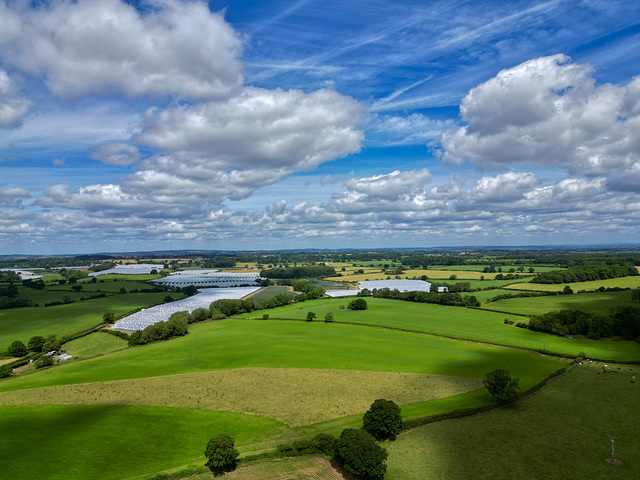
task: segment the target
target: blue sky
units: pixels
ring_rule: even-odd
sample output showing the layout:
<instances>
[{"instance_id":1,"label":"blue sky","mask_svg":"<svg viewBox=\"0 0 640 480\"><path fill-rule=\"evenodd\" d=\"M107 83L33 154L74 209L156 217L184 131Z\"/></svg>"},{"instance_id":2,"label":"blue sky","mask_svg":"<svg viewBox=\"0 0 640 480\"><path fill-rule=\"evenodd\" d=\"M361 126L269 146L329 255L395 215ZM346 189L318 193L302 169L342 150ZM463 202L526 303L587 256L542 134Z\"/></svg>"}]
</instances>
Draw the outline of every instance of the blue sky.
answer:
<instances>
[{"instance_id":1,"label":"blue sky","mask_svg":"<svg viewBox=\"0 0 640 480\"><path fill-rule=\"evenodd\" d=\"M636 1L353 1L161 1L0 1L0 244L2 252L44 254L168 249L376 248L447 246L636 243L640 214L640 46L640 4Z\"/></svg>"}]
</instances>

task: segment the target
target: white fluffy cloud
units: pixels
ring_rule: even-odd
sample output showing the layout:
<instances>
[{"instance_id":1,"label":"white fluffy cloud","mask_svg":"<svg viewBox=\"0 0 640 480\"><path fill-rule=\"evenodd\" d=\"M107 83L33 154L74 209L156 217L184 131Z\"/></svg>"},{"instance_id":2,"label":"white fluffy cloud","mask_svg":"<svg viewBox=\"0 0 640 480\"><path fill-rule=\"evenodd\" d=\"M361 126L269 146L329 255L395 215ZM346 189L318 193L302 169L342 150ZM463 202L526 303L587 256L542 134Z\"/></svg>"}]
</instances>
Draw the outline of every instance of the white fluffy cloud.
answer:
<instances>
[{"instance_id":1,"label":"white fluffy cloud","mask_svg":"<svg viewBox=\"0 0 640 480\"><path fill-rule=\"evenodd\" d=\"M562 54L530 60L513 68L501 71L497 76L471 90L461 103L461 115L467 125L455 131L446 132L440 139L441 153L445 162L458 163L466 159L484 168L496 167L501 168L516 164L535 166L563 166L573 173L595 175L630 169L640 160L640 138L637 134L640 129L640 76L625 85L597 84L592 76L591 66L571 64L569 58Z\"/></svg>"},{"instance_id":2,"label":"white fluffy cloud","mask_svg":"<svg viewBox=\"0 0 640 480\"><path fill-rule=\"evenodd\" d=\"M289 172L311 169L324 162L360 150L363 134L355 128L363 113L361 106L354 100L330 90L321 90L306 94L297 90L270 90L246 87L241 94L224 102L209 102L172 108L149 115L141 132L134 137L135 142L164 153L166 157L155 157L143 163L146 168L176 171L184 169L192 170L196 176L200 170L218 171L274 168Z\"/></svg>"},{"instance_id":3,"label":"white fluffy cloud","mask_svg":"<svg viewBox=\"0 0 640 480\"><path fill-rule=\"evenodd\" d=\"M24 117L29 113L33 105L31 101L18 95L17 88L15 84L4 70L0 70L0 128L9 128L19 126Z\"/></svg>"},{"instance_id":4,"label":"white fluffy cloud","mask_svg":"<svg viewBox=\"0 0 640 480\"><path fill-rule=\"evenodd\" d=\"M136 143L158 153L138 162L140 170L124 178L120 185L93 185L69 194L59 187L50 190L40 204L78 209L129 210L142 215L156 216L159 208L165 212L200 213L208 208L219 206L223 198L244 199L259 187L271 184L294 172L311 169L322 163L360 150L364 134L355 128L362 115L362 106L349 97L327 90L305 93L295 90L288 91L245 88L240 95L224 101L213 101L175 107L149 113L140 132L132 138ZM127 166L139 160L140 154L136 147L127 143L104 144L92 149L91 156L106 163Z\"/></svg>"},{"instance_id":5,"label":"white fluffy cloud","mask_svg":"<svg viewBox=\"0 0 640 480\"><path fill-rule=\"evenodd\" d=\"M7 207L15 207L20 206L24 199L30 198L30 194L28 190L22 188L16 187L12 187L8 188L0 188L0 206Z\"/></svg>"},{"instance_id":6,"label":"white fluffy cloud","mask_svg":"<svg viewBox=\"0 0 640 480\"><path fill-rule=\"evenodd\" d=\"M378 175L370 177L350 180L345 184L350 190L373 197L388 198L392 198L410 194L415 191L423 189L426 183L430 181L432 176L428 169L417 170L401 172L397 169L389 174Z\"/></svg>"},{"instance_id":7,"label":"white fluffy cloud","mask_svg":"<svg viewBox=\"0 0 640 480\"><path fill-rule=\"evenodd\" d=\"M11 7L4 2L0 2L0 59L30 74L43 76L48 87L54 94L67 98L93 93L109 94L121 92L129 96L148 95L173 95L183 98L198 99L225 98L236 93L242 84L241 65L238 59L242 48L242 41L220 14L212 13L206 3L198 0L187 1L171 0L147 0L142 3L143 12L120 0L62 0L41 5L37 9L21 8L21 4Z\"/></svg>"}]
</instances>

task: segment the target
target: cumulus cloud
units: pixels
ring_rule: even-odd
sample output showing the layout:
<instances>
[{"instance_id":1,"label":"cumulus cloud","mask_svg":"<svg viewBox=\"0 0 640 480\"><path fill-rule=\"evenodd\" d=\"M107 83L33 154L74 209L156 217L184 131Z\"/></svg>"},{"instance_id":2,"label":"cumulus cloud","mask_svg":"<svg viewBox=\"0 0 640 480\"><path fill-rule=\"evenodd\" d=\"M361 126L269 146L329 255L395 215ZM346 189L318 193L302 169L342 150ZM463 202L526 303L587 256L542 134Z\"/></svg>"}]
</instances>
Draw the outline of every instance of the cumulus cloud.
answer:
<instances>
[{"instance_id":1,"label":"cumulus cloud","mask_svg":"<svg viewBox=\"0 0 640 480\"><path fill-rule=\"evenodd\" d=\"M123 143L112 143L99 145L90 149L90 157L98 160L106 164L121 166L129 166L138 161L141 157L141 155L135 146Z\"/></svg>"},{"instance_id":2,"label":"cumulus cloud","mask_svg":"<svg viewBox=\"0 0 640 480\"><path fill-rule=\"evenodd\" d=\"M149 114L140 133L133 138L136 142L166 154L166 158L158 157L143 162L145 168L177 171L182 168L217 170L237 170L274 168L289 172L311 169L322 163L360 150L364 134L355 128L362 116L362 106L352 99L327 89L306 93L296 90L270 90L246 87L241 94L224 102L209 102L172 108Z\"/></svg>"},{"instance_id":3,"label":"cumulus cloud","mask_svg":"<svg viewBox=\"0 0 640 480\"><path fill-rule=\"evenodd\" d=\"M559 54L530 60L513 68L501 71L497 76L471 90L462 101L460 111L467 125L455 131L444 132L440 140L440 154L445 162L456 163L468 160L483 168L505 168L511 165L524 164L531 166L563 166L573 173L592 175L607 174L617 170L633 167L640 160L640 138L637 134L640 128L640 77L636 77L626 85L597 84L592 75L592 68L588 65L571 64L567 56Z\"/></svg>"},{"instance_id":4,"label":"cumulus cloud","mask_svg":"<svg viewBox=\"0 0 640 480\"><path fill-rule=\"evenodd\" d=\"M225 98L236 93L242 84L241 65L238 59L242 48L242 41L220 14L211 12L205 1L149 0L142 2L142 11L120 0L63 0L40 4L36 9L22 8L20 3L13 7L0 2L0 59L30 74L43 76L52 93L67 98L94 93L105 94L121 92L129 96L148 95L174 95L181 98L198 99Z\"/></svg>"},{"instance_id":5,"label":"cumulus cloud","mask_svg":"<svg viewBox=\"0 0 640 480\"><path fill-rule=\"evenodd\" d=\"M17 187L10 187L8 188L0 188L0 206L9 207L17 207L21 205L23 200L31 197L29 190Z\"/></svg>"},{"instance_id":6,"label":"cumulus cloud","mask_svg":"<svg viewBox=\"0 0 640 480\"><path fill-rule=\"evenodd\" d=\"M352 99L329 90L321 90L307 94L296 90L287 91L246 88L242 94L225 101L214 101L174 107L151 113L146 117L140 132L132 138L135 142L158 153L138 162L139 170L123 179L120 185L93 185L68 193L60 187L50 188L40 204L78 209L129 210L156 217L161 206L166 215L175 210L183 215L199 212L219 205L224 198L236 200L248 197L257 188L271 184L294 172L311 169L322 163L360 150L363 133L355 128L362 115L362 106ZM91 156L106 163L127 166L141 159L137 146L121 143L98 145L91 150Z\"/></svg>"},{"instance_id":7,"label":"cumulus cloud","mask_svg":"<svg viewBox=\"0 0 640 480\"><path fill-rule=\"evenodd\" d=\"M370 177L350 180L345 184L350 190L373 197L392 198L410 194L417 189L423 189L425 184L429 182L432 176L428 169L422 169L403 172L396 170L388 174L378 175Z\"/></svg>"},{"instance_id":8,"label":"cumulus cloud","mask_svg":"<svg viewBox=\"0 0 640 480\"><path fill-rule=\"evenodd\" d=\"M23 97L19 96L16 85L8 75L6 71L0 69L0 128L10 128L19 126L24 118L30 111L33 105L31 101Z\"/></svg>"}]
</instances>

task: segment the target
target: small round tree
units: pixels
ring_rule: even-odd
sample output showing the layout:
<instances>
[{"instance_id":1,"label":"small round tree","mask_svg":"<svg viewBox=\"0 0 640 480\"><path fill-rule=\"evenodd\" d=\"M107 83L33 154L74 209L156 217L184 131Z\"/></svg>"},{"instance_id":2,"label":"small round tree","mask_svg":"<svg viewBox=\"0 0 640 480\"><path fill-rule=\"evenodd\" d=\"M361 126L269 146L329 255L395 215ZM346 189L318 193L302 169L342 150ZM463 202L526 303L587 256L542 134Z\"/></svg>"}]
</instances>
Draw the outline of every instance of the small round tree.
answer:
<instances>
[{"instance_id":1,"label":"small round tree","mask_svg":"<svg viewBox=\"0 0 640 480\"><path fill-rule=\"evenodd\" d=\"M386 451L376 443L374 438L370 434L363 430L349 429L345 429L335 444L334 451L334 461L363 480L383 480L386 472L386 466L385 462L388 455Z\"/></svg>"},{"instance_id":2,"label":"small round tree","mask_svg":"<svg viewBox=\"0 0 640 480\"><path fill-rule=\"evenodd\" d=\"M366 301L360 297L349 302L348 307L349 310L367 310L368 306Z\"/></svg>"},{"instance_id":3,"label":"small round tree","mask_svg":"<svg viewBox=\"0 0 640 480\"><path fill-rule=\"evenodd\" d=\"M308 322L312 322L315 318L316 320L316 315L315 313L310 311L310 313L309 311L306 317L306 321Z\"/></svg>"},{"instance_id":4,"label":"small round tree","mask_svg":"<svg viewBox=\"0 0 640 480\"><path fill-rule=\"evenodd\" d=\"M103 321L111 324L115 322L115 314L112 312L106 312L103 316Z\"/></svg>"},{"instance_id":5,"label":"small round tree","mask_svg":"<svg viewBox=\"0 0 640 480\"><path fill-rule=\"evenodd\" d=\"M28 352L26 347L22 341L16 340L8 347L8 353L14 357L21 357L27 355Z\"/></svg>"},{"instance_id":6,"label":"small round tree","mask_svg":"<svg viewBox=\"0 0 640 480\"><path fill-rule=\"evenodd\" d=\"M32 352L38 353L42 352L45 342L45 338L42 336L34 336L29 340L28 345L28 350Z\"/></svg>"},{"instance_id":7,"label":"small round tree","mask_svg":"<svg viewBox=\"0 0 640 480\"><path fill-rule=\"evenodd\" d=\"M495 397L498 402L504 404L516 401L519 397L519 379L515 378L511 378L509 370L497 369L487 373L486 378L483 382L490 394Z\"/></svg>"},{"instance_id":8,"label":"small round tree","mask_svg":"<svg viewBox=\"0 0 640 480\"><path fill-rule=\"evenodd\" d=\"M325 314L324 321L326 323L330 323L334 322L334 320L333 313L329 312Z\"/></svg>"},{"instance_id":9,"label":"small round tree","mask_svg":"<svg viewBox=\"0 0 640 480\"><path fill-rule=\"evenodd\" d=\"M391 400L376 399L368 411L364 414L363 421L363 429L378 440L382 440L395 437L402 430L402 419L400 407Z\"/></svg>"},{"instance_id":10,"label":"small round tree","mask_svg":"<svg viewBox=\"0 0 640 480\"><path fill-rule=\"evenodd\" d=\"M221 434L211 438L206 446L205 455L208 459L205 465L210 469L215 476L219 476L225 473L235 470L239 456L239 452L234 447L234 440L229 434Z\"/></svg>"}]
</instances>

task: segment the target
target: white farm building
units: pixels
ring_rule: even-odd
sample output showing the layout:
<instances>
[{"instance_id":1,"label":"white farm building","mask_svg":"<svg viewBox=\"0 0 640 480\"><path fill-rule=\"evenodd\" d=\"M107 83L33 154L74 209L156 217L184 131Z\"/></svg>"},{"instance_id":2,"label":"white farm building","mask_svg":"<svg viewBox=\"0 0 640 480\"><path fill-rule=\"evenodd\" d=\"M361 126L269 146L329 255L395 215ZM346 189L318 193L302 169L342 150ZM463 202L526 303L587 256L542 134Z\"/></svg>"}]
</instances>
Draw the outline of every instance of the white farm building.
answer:
<instances>
[{"instance_id":1,"label":"white farm building","mask_svg":"<svg viewBox=\"0 0 640 480\"><path fill-rule=\"evenodd\" d=\"M261 278L257 272L221 272L214 270L193 270L187 271L176 272L165 278L154 280L154 283L174 287L185 287L191 285L198 287L230 287L248 285L254 286Z\"/></svg>"}]
</instances>

